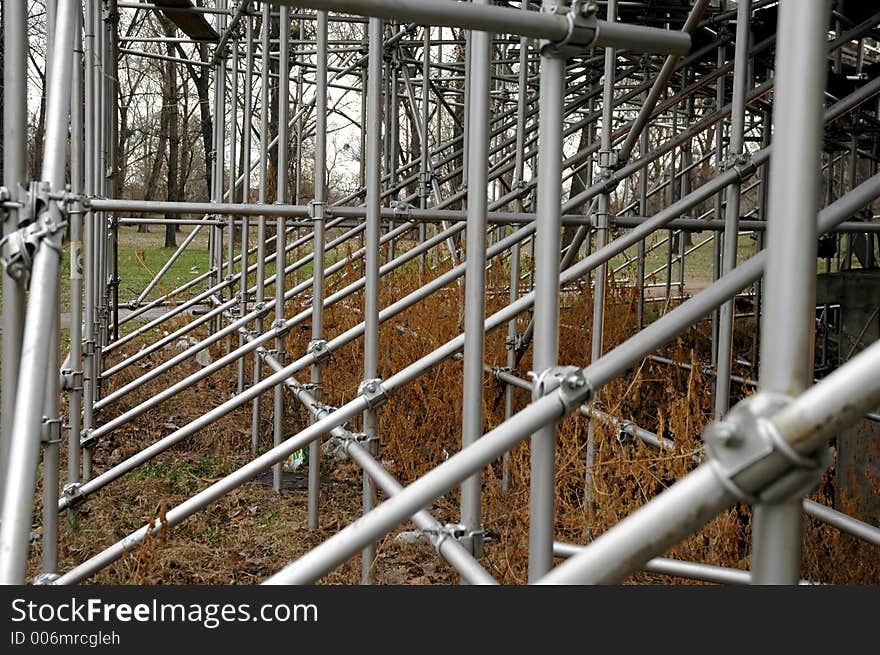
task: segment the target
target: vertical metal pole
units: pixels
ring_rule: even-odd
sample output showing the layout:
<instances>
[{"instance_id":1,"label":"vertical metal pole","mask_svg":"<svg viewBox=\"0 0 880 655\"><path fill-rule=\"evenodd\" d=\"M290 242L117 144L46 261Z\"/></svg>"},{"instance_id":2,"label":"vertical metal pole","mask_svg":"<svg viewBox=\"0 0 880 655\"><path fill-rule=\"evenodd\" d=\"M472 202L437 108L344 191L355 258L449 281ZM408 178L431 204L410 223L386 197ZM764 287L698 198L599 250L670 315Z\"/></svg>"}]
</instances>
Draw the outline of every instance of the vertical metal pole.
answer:
<instances>
[{"instance_id":1,"label":"vertical metal pole","mask_svg":"<svg viewBox=\"0 0 880 655\"><path fill-rule=\"evenodd\" d=\"M242 146L244 167L241 200L246 204L251 202L250 194L251 182L250 164L251 160L252 126L252 88L254 61L253 34L253 16L246 17L246 51L244 101L242 116L243 131ZM248 297L249 239L250 223L248 217L241 217L240 281L239 298L240 317L246 315L248 311ZM245 386L245 373L246 357L240 357L238 365L238 393L243 393ZM239 348L245 344L245 334L239 332ZM254 356L259 359L259 354Z\"/></svg>"},{"instance_id":2,"label":"vertical metal pole","mask_svg":"<svg viewBox=\"0 0 880 655\"><path fill-rule=\"evenodd\" d=\"M27 152L27 21L28 15L27 2L12 2L3 7L4 18L3 127L3 181L12 201L20 201L19 185L25 184ZM4 266L2 273L2 360L0 364L0 412L2 419L0 426L0 473L4 473L7 465L17 387L24 320L25 280L13 278ZM2 235L6 237L18 230L19 214L18 209L10 208L2 225ZM0 503L4 489L0 484Z\"/></svg>"},{"instance_id":3,"label":"vertical metal pole","mask_svg":"<svg viewBox=\"0 0 880 655\"><path fill-rule=\"evenodd\" d=\"M60 226L62 218L58 205L51 202L40 217L49 230L38 246L31 271L30 299L27 307L19 373L19 380L9 449L7 473L3 482L2 522L0 526L0 584L23 584L26 572L37 467L39 456L39 443L35 436L41 433L45 395L53 391L47 380L51 357L44 331L57 315L58 280L63 232ZM73 38L78 5L72 0L59 2L55 31L55 45L47 82L46 143L41 178L48 183L50 191L63 191L66 162L67 132L69 121Z\"/></svg>"},{"instance_id":4,"label":"vertical metal pole","mask_svg":"<svg viewBox=\"0 0 880 655\"><path fill-rule=\"evenodd\" d=\"M616 49L606 48L605 53L603 87L601 144L598 169L600 178L607 178L613 174L612 147L614 88L614 81L616 69ZM602 349L607 263L602 263L595 269L592 326L591 362L601 357ZM599 197L598 211L596 217L596 251L606 246L610 215L611 198L609 193L602 193ZM595 421L589 420L588 427L585 482L585 498L592 501L593 493L592 469L595 459ZM617 0L609 0L607 7L607 21L612 22L617 20Z\"/></svg>"},{"instance_id":5,"label":"vertical metal pole","mask_svg":"<svg viewBox=\"0 0 880 655\"><path fill-rule=\"evenodd\" d=\"M82 202L75 200L69 214L70 232L70 360L69 364L72 384L69 389L68 434L68 465L67 484L75 484L80 482L81 452L80 444L81 418L84 390L82 386L83 356L83 236ZM71 100L71 132L70 136L71 168L71 191L75 197L83 194L83 175L84 153L83 131L85 120L83 101L83 55L81 14L78 10L75 28L73 74Z\"/></svg>"},{"instance_id":6,"label":"vertical metal pole","mask_svg":"<svg viewBox=\"0 0 880 655\"><path fill-rule=\"evenodd\" d=\"M300 205L302 198L302 156L301 158L303 134L304 121L301 119L296 122L295 129L295 147L296 157L294 163L295 188L294 195L295 203ZM296 82L295 99L295 106L297 112L303 107L303 93L304 79L303 75L304 67L298 64L295 69ZM302 36L304 28L304 20L298 21L298 35ZM295 45L294 52L299 48Z\"/></svg>"},{"instance_id":7,"label":"vertical metal pole","mask_svg":"<svg viewBox=\"0 0 880 655\"><path fill-rule=\"evenodd\" d=\"M327 44L328 16L326 11L318 11L317 19L316 50L316 103L314 186L314 200L312 205L313 225L313 260L312 327L311 336L313 344L323 339L323 318L325 251L325 234L326 170L327 98ZM319 440L313 440L309 446L308 485L308 527L312 530L318 529L318 510L320 487L321 450ZM321 364L316 362L312 365L310 381L314 387L314 396L319 403L323 401Z\"/></svg>"},{"instance_id":8,"label":"vertical metal pole","mask_svg":"<svg viewBox=\"0 0 880 655\"><path fill-rule=\"evenodd\" d=\"M106 191L106 144L108 122L107 117L106 92L107 88L104 65L105 59L105 31L103 27L103 6L96 3L93 28L95 48L93 63L95 70L94 78L96 103L95 142L96 153L95 158L96 171L95 180L95 191L103 196ZM96 239L97 295L96 300L98 304L96 317L97 339L95 356L98 373L102 370L102 350L107 345L108 279L109 270L107 252L108 240L107 217L106 213L98 213L96 224Z\"/></svg>"},{"instance_id":9,"label":"vertical metal pole","mask_svg":"<svg viewBox=\"0 0 880 655\"><path fill-rule=\"evenodd\" d=\"M233 35L229 41L232 53L230 80L229 159L228 165L229 171L229 198L234 200L236 196L236 183L238 171L238 116L239 94L238 88L239 70L239 46L237 36ZM234 288L234 273L236 226L235 216L227 216L228 220L226 277L228 297L232 299L235 293ZM232 351L231 334L225 338L226 354ZM237 392L241 392L243 380L237 379ZM238 373L243 375L242 361L239 359Z\"/></svg>"},{"instance_id":10,"label":"vertical metal pole","mask_svg":"<svg viewBox=\"0 0 880 655\"><path fill-rule=\"evenodd\" d=\"M397 168L399 163L400 137L398 86L399 58L399 49L396 44L391 50L391 58L386 68L388 74L387 115L388 119L387 134L389 187L393 188L397 183ZM396 239L392 237L388 241L386 253L386 263L394 260L396 247ZM392 217L388 222L388 233L394 231L395 223ZM396 23L392 22L392 30L396 32Z\"/></svg>"},{"instance_id":11,"label":"vertical metal pole","mask_svg":"<svg viewBox=\"0 0 880 655\"><path fill-rule=\"evenodd\" d=\"M770 164L769 214L774 218L768 222L767 241L770 254L765 272L765 306L760 374L760 391L796 395L810 384L812 375L811 356L815 310L815 293L817 242L816 220L820 187L823 102L825 78L826 37L830 12L828 0L812 0L807 4L793 0L782 0L780 4L777 41L773 152ZM758 505L753 508L752 547L752 577L755 584L797 584L800 577L802 537L802 497L795 497L779 503Z\"/></svg>"},{"instance_id":12,"label":"vertical metal pole","mask_svg":"<svg viewBox=\"0 0 880 655\"><path fill-rule=\"evenodd\" d=\"M645 301L645 272L646 242L643 238L639 243L637 249L637 271L636 275L638 296L637 301L637 326L640 331L644 327L645 319L644 313ZM639 175L639 212L641 216L648 216L648 193L650 166L644 166ZM647 120L641 132L639 141L640 157L648 153L650 146L650 120ZM644 67L644 74L646 80L650 74L649 61L645 54ZM650 88L646 92L646 100L650 93Z\"/></svg>"},{"instance_id":13,"label":"vertical metal pole","mask_svg":"<svg viewBox=\"0 0 880 655\"><path fill-rule=\"evenodd\" d=\"M369 18L369 44L367 78L367 112L363 121L366 134L366 217L365 243L364 342L364 380L371 380L378 377L379 250L381 177L382 77L383 41L383 24L380 19ZM375 544L371 544L362 550L362 584L371 584L373 580L372 564L375 557ZM368 475L363 474L363 510L365 514L372 509L375 501L374 485ZM363 416L363 429L368 438L377 439L377 418L375 409L367 409Z\"/></svg>"},{"instance_id":14,"label":"vertical metal pole","mask_svg":"<svg viewBox=\"0 0 880 655\"><path fill-rule=\"evenodd\" d=\"M561 237L562 159L563 110L565 87L565 60L545 44L541 52L540 67L539 132L536 233L534 240L534 280L535 288L533 369L539 375L557 365L559 297L558 291ZM537 580L551 569L553 557L555 480L555 424L534 432L531 438L530 506L528 581ZM557 4L552 0L544 0L543 5L549 9ZM537 384L533 396L541 392Z\"/></svg>"},{"instance_id":15,"label":"vertical metal pole","mask_svg":"<svg viewBox=\"0 0 880 655\"><path fill-rule=\"evenodd\" d=\"M271 18L270 5L263 2L261 32L261 65L260 126L260 177L258 202L262 204L266 202L269 150L268 146L269 120L269 75L271 54L270 47L270 24ZM258 219L256 288L255 303L261 307L265 298L265 265L266 217L262 214ZM252 429L251 454L255 458L259 447L261 408L260 407L260 394L254 398L252 409ZM261 378L261 357L257 354L254 358L253 381L257 384ZM263 321L262 314L255 320L255 330L259 333L263 333Z\"/></svg>"},{"instance_id":16,"label":"vertical metal pole","mask_svg":"<svg viewBox=\"0 0 880 655\"><path fill-rule=\"evenodd\" d=\"M722 171L724 128L725 121L719 120L715 127L715 161L716 171ZM713 282L720 277L721 263L721 250L722 244L718 232L713 232ZM711 361L717 364L718 356L719 310L715 309L712 313ZM716 109L723 107L725 103L725 76L721 75L717 80L716 97ZM719 192L715 197L714 216L715 220L722 220L723 202L723 193ZM717 59L717 65L720 69L725 63L726 53L726 47L723 42L718 48Z\"/></svg>"},{"instance_id":17,"label":"vertical metal pole","mask_svg":"<svg viewBox=\"0 0 880 655\"><path fill-rule=\"evenodd\" d=\"M429 84L430 68L431 26L425 26L423 36L422 60L421 111L420 138L420 162L419 207L425 210L428 206L428 198L430 191L429 145L430 131L430 109L429 100L430 88ZM419 263L420 283L424 283L422 277L425 272L427 253L422 253L419 257ZM418 228L420 244L424 242L427 237L427 223L420 223Z\"/></svg>"},{"instance_id":18,"label":"vertical metal pole","mask_svg":"<svg viewBox=\"0 0 880 655\"><path fill-rule=\"evenodd\" d=\"M45 396L43 400L43 427L41 439L43 445L42 490L43 501L42 505L41 566L41 574L52 574L57 572L58 564L58 509L57 500L60 490L59 476L61 427L59 394L60 390L58 355L60 336L60 267L55 273L54 286L55 290L51 319L47 327L48 357L47 366ZM55 43L55 34L57 7L57 0L49 0L46 4L46 57L50 65L55 65L52 53ZM78 21L74 12L73 19L74 27ZM58 47L63 49L64 43L58 43Z\"/></svg>"},{"instance_id":19,"label":"vertical metal pole","mask_svg":"<svg viewBox=\"0 0 880 655\"><path fill-rule=\"evenodd\" d=\"M470 34L471 48L467 76L470 80L469 104L468 165L465 290L463 398L462 411L462 449L476 442L483 433L482 399L484 348L485 293L489 120L491 33L473 30ZM480 532L481 512L481 475L477 474L463 481L461 488L461 523L465 530L464 546L477 558L481 557L482 536ZM478 4L489 4L484 0L478 0Z\"/></svg>"},{"instance_id":20,"label":"vertical metal pole","mask_svg":"<svg viewBox=\"0 0 880 655\"><path fill-rule=\"evenodd\" d=\"M106 197L117 197L118 179L118 104L119 100L118 85L118 33L119 11L116 0L106 0L105 33L105 46L104 50L105 62L107 130L106 148L107 152ZM110 273L108 278L108 341L111 337L109 326L113 325L112 340L118 339L119 309L118 222L114 215L109 226L108 241L108 261Z\"/></svg>"},{"instance_id":21,"label":"vertical metal pole","mask_svg":"<svg viewBox=\"0 0 880 655\"><path fill-rule=\"evenodd\" d=\"M223 201L223 192L225 173L226 97L226 63L227 53L225 47L219 58L215 67L214 90L214 125L215 129L213 147L214 154L213 201L219 203ZM223 266L224 227L219 225L214 228L214 247L212 267L216 274L216 284L220 284L224 279ZM218 27L222 32L226 25L226 14L219 14ZM219 331L221 317L219 315L214 323L214 332ZM226 0L220 0L218 7L225 10L227 6Z\"/></svg>"},{"instance_id":22,"label":"vertical metal pole","mask_svg":"<svg viewBox=\"0 0 880 655\"><path fill-rule=\"evenodd\" d=\"M60 310L59 295L57 290L53 315L48 326L48 353L46 387L43 403L43 432L42 436L43 448L42 497L41 572L45 574L57 573L58 566L58 539L59 535L58 516L58 500L60 492L60 483L59 478L61 426L59 397L60 385L58 359L60 324ZM60 277L56 276L56 289L60 288Z\"/></svg>"},{"instance_id":23,"label":"vertical metal pole","mask_svg":"<svg viewBox=\"0 0 880 655\"><path fill-rule=\"evenodd\" d=\"M693 163L692 140L688 140L681 146L682 158L682 169L680 175L680 189L679 198L686 198L691 191L690 167ZM686 232L682 229L679 240L679 296L685 296L685 284ZM685 100L685 118L687 126L693 125L694 117L694 100L692 95ZM688 87L690 81L689 70L685 67L682 71L682 90Z\"/></svg>"},{"instance_id":24,"label":"vertical metal pole","mask_svg":"<svg viewBox=\"0 0 880 655\"><path fill-rule=\"evenodd\" d=\"M288 157L289 141L288 124L289 102L289 39L290 31L289 8L283 5L279 9L279 60L277 181L277 203L284 204L288 196ZM275 329L280 329L284 321L284 308L286 232L286 220L284 216L277 216L276 225ZM273 442L276 447L283 441L284 417L284 386L280 384L274 388ZM273 488L277 493L281 493L282 474L282 463L273 466ZM275 340L276 357L282 358L284 351L284 339L280 332Z\"/></svg>"},{"instance_id":25,"label":"vertical metal pole","mask_svg":"<svg viewBox=\"0 0 880 655\"><path fill-rule=\"evenodd\" d=\"M754 352L751 369L751 376L756 379L758 375L758 370L760 359L761 329L761 321L763 302L763 279L759 277L754 286L754 311L755 319L754 324L753 347ZM759 172L760 187L758 192L757 207L758 211L757 218L764 221L768 218L767 211L769 176L768 166L762 166ZM769 110L765 110L762 114L761 135L761 148L769 147L771 140L771 114ZM755 254L764 249L765 237L765 231L760 231L755 234ZM823 329L823 337L827 339L827 322ZM827 320L827 304L824 316ZM823 363L825 358L823 353Z\"/></svg>"},{"instance_id":26,"label":"vertical metal pole","mask_svg":"<svg viewBox=\"0 0 880 655\"><path fill-rule=\"evenodd\" d=\"M83 425L82 438L87 438L94 428L94 404L97 398L98 372L96 357L96 327L95 323L97 296L96 234L95 225L97 215L89 209L83 216L84 246L84 273L85 277L84 300L84 336ZM94 56L93 21L94 1L86 0L85 13L81 15L83 34L83 59L84 127L84 195L89 196L95 194L95 103L92 60ZM82 481L89 481L91 469L91 447L82 447Z\"/></svg>"},{"instance_id":27,"label":"vertical metal pole","mask_svg":"<svg viewBox=\"0 0 880 655\"><path fill-rule=\"evenodd\" d=\"M515 156L514 167L514 187L520 190L515 203L515 211L523 211L523 199L522 194L524 179L525 153L526 109L528 90L528 66L529 38L521 37L519 42L518 81L519 90L517 103ZM518 300L521 262L520 243L516 242L511 250L510 263L510 304ZM513 317L508 324L507 345L507 367L513 369L516 363L517 320ZM502 490L506 493L510 487L510 454L505 452L502 465ZM513 385L505 384L505 419L509 419L514 413ZM524 0L521 5L521 11L529 11L530 1Z\"/></svg>"},{"instance_id":28,"label":"vertical metal pole","mask_svg":"<svg viewBox=\"0 0 880 655\"><path fill-rule=\"evenodd\" d=\"M751 25L751 0L740 0L737 6L737 28L735 48L733 95L731 114L731 127L728 151L728 162L741 155L744 148L745 116L746 112L745 99L749 82L749 67L748 54ZM720 419L729 409L730 389L730 376L732 367L735 303L732 298L720 307L714 415ZM738 181L728 186L723 243L723 252L721 274L725 275L735 268L737 259L740 211L741 187Z\"/></svg>"}]
</instances>

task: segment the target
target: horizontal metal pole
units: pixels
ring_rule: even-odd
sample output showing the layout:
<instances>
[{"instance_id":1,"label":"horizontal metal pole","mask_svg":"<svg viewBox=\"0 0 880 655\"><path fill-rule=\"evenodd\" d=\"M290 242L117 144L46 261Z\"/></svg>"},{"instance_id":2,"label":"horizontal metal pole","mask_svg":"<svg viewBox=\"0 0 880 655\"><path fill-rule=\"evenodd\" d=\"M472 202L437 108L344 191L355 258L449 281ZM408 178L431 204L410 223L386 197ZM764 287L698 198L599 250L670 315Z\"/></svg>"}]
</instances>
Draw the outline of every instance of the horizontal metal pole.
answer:
<instances>
[{"instance_id":1,"label":"horizontal metal pole","mask_svg":"<svg viewBox=\"0 0 880 655\"><path fill-rule=\"evenodd\" d=\"M180 219L158 218L137 218L131 217L129 218L120 218L116 220L117 224L122 225L190 225L194 226L203 225L215 226L228 224L225 220L200 219Z\"/></svg>"},{"instance_id":2,"label":"horizontal metal pole","mask_svg":"<svg viewBox=\"0 0 880 655\"><path fill-rule=\"evenodd\" d=\"M302 205L274 204L240 203L227 203L156 201L90 198L84 202L87 209L96 212L144 212L174 214L201 214L263 216L281 216L291 218L309 218L309 207Z\"/></svg>"},{"instance_id":3,"label":"horizontal metal pole","mask_svg":"<svg viewBox=\"0 0 880 655\"><path fill-rule=\"evenodd\" d=\"M751 575L748 571L700 563L689 562L668 558L653 558L644 565L643 570L650 572L672 576L721 584L746 585L751 584ZM569 558L583 551L585 546L561 542L554 542L553 549L555 556Z\"/></svg>"},{"instance_id":4,"label":"horizontal metal pole","mask_svg":"<svg viewBox=\"0 0 880 655\"><path fill-rule=\"evenodd\" d=\"M517 35L560 42L567 38L569 31L569 21L565 16L543 12L527 12L507 7L456 2L452 0L273 0L273 4L283 4L314 9L348 13L426 25L434 25ZM674 31L597 20L592 42L576 44L586 50L591 47L609 47L654 53L684 55L691 49L690 34Z\"/></svg>"},{"instance_id":5,"label":"horizontal metal pole","mask_svg":"<svg viewBox=\"0 0 880 655\"><path fill-rule=\"evenodd\" d=\"M804 499L804 512L811 517L834 527L844 532L876 546L880 546L880 528L861 521L836 510L809 499Z\"/></svg>"},{"instance_id":6,"label":"horizontal metal pole","mask_svg":"<svg viewBox=\"0 0 880 655\"><path fill-rule=\"evenodd\" d=\"M709 231L724 232L724 221L711 219L707 220L692 218L681 218L674 220L667 224L667 228L691 232ZM880 233L880 223L868 222L846 221L836 226L831 233ZM649 219L639 216L619 216L611 218L612 225L629 228L636 227ZM745 219L738 222L741 232L762 232L767 230L767 221Z\"/></svg>"}]
</instances>

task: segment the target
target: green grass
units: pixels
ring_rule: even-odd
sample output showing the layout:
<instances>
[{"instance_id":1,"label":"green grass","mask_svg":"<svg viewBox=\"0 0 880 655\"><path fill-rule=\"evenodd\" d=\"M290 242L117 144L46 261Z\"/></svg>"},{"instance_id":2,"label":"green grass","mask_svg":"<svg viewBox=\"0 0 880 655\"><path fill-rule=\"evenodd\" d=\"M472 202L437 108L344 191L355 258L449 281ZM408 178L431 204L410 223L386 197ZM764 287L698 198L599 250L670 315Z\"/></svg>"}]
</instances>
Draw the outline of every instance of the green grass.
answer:
<instances>
[{"instance_id":1,"label":"green grass","mask_svg":"<svg viewBox=\"0 0 880 655\"><path fill-rule=\"evenodd\" d=\"M119 226L118 249L119 298L121 305L135 300L177 249L164 247L165 229L160 225L155 225L146 233L139 233L136 226ZM165 274L145 300L158 298L208 270L208 229L203 229ZM685 278L687 286L692 289L699 289L711 282L713 242L709 241L685 257ZM61 268L61 312L70 312L70 245L65 243ZM626 250L626 257L619 255L609 260L610 269L616 269L630 259L630 264L617 273L617 279L633 278L636 268L637 246ZM645 268L647 273L653 272L666 264L667 244L662 244L647 254ZM738 240L738 264L755 254L755 241L748 235L742 234ZM312 276L313 266L311 260L288 277L287 288ZM327 266L345 257L349 249L343 244L326 255ZM307 242L287 255L288 265L310 252L311 244ZM275 256L272 252L268 257L265 268L266 277L273 275L275 270ZM667 236L666 230L650 236L646 243L647 249ZM208 287L205 281L187 291L180 300ZM709 232L693 233L693 245L711 236ZM177 235L177 243L182 242L193 228L186 226ZM252 248L256 243L256 227L251 227L249 243ZM667 274L661 270L655 277L654 282L663 283ZM672 278L674 283L678 278L678 262L673 262ZM359 246L360 238L355 236L349 250L355 251ZM817 260L817 272L825 272L824 260ZM408 242L397 246L398 255L412 244ZM419 265L417 258L402 268L413 269ZM274 236L274 225L270 222L267 226L267 236ZM133 321L120 326L124 333L137 322ZM256 283L256 273L250 273L249 280L250 287ZM274 294L274 288L271 284L265 291L268 298ZM328 236L328 241L342 232L333 229ZM528 266L527 248L523 253L523 265ZM250 264L254 263L256 257L251 255Z\"/></svg>"},{"instance_id":2,"label":"green grass","mask_svg":"<svg viewBox=\"0 0 880 655\"><path fill-rule=\"evenodd\" d=\"M169 463L148 462L132 471L131 475L132 479L158 479L172 488L190 494L204 485L204 480L230 473L234 467L232 463L216 455L206 455L197 460L193 461L182 459Z\"/></svg>"}]
</instances>

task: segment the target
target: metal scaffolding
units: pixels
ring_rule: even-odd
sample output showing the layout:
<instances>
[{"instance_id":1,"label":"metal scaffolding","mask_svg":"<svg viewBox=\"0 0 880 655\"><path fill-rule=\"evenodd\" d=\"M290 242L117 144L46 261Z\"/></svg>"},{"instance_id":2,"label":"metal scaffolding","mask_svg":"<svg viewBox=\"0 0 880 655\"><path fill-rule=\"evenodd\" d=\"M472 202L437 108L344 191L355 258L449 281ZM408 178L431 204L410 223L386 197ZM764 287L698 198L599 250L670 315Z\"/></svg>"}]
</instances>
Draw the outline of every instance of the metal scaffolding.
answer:
<instances>
[{"instance_id":1,"label":"metal scaffolding","mask_svg":"<svg viewBox=\"0 0 880 655\"><path fill-rule=\"evenodd\" d=\"M826 367L832 305L817 303L816 274L877 268L880 137L880 13L840 0L505 1L409 0L158 1L46 0L46 113L40 171L27 172L27 3L4 1L2 384L0 397L0 583L23 584L27 573L41 460L40 570L35 583L81 583L141 544L149 534L176 526L268 469L280 494L285 459L308 450L307 530L321 526L321 440L334 439L361 470L363 516L264 581L268 584L310 584L360 552L362 583L375 582L376 542L410 520L467 584L498 584L484 565L484 476L497 461L501 487L509 488L509 452L530 440L528 581L535 584L618 583L640 570L728 584L799 584L804 514L877 546L880 527L807 499L830 464L829 441L880 406L880 342ZM584 453L589 478L598 422L660 451L674 449L674 440L605 411L602 388L647 360L690 369L656 351L702 321L709 324L714 417L702 430L703 446L692 471L607 531L580 545L561 541L557 529L557 423L577 412L586 422ZM209 185L198 200L139 200L118 194L119 59L147 58L200 75ZM68 571L58 570L59 518L159 455L241 407L251 407L249 462ZM432 368L453 357L462 360L460 451L404 487L381 460L382 404ZM92 465L95 446L124 425L161 415L160 404L215 374L235 377L232 397L103 471ZM388 370L379 327L445 289L457 292L462 333L399 370ZM752 506L751 571L664 558L668 550L737 502ZM145 224L192 228L151 280L132 298L119 297L119 227ZM590 338L581 361L559 361L561 294L574 288L590 310ZM612 284L632 289L637 319L626 340L610 348L603 332ZM356 342L363 356L362 379L349 399L329 397L324 385L334 374L332 354ZM348 122L354 191L345 195L330 184L332 116ZM206 271L168 292L161 282L181 255L207 232ZM118 30L148 14L163 15L173 29L154 39ZM486 377L502 389L506 420L486 431ZM404 270L418 270L420 287L383 305L383 289ZM69 349L61 338L62 253L69 247ZM460 489L458 521L442 522L429 511L436 499ZM688 285L686 263L709 251L711 277L701 289ZM737 350L734 335L744 299L753 319L752 351ZM327 329L324 311L352 299L357 306L342 329ZM505 367L488 365L488 333L505 331ZM287 434L284 414L291 399L309 415L308 426ZM177 381L131 406L120 402L166 374ZM293 329L309 329L307 350L289 352L286 337ZM219 355L191 373L180 367L212 347ZM183 338L187 345L154 367L142 364ZM507 279L503 289L488 284L488 270L500 261ZM263 448L261 416L272 407L271 447ZM740 234L754 235L753 253L743 261ZM532 381L515 374L525 356L532 363ZM486 313L490 293L506 299L500 311ZM356 98L353 116L336 106L342 96ZM603 503L586 480L585 503ZM515 389L530 391L531 402L516 404ZM820 239L833 241L833 255L817 251ZM666 262L650 271L652 252ZM739 401L742 386L758 389Z\"/></svg>"}]
</instances>

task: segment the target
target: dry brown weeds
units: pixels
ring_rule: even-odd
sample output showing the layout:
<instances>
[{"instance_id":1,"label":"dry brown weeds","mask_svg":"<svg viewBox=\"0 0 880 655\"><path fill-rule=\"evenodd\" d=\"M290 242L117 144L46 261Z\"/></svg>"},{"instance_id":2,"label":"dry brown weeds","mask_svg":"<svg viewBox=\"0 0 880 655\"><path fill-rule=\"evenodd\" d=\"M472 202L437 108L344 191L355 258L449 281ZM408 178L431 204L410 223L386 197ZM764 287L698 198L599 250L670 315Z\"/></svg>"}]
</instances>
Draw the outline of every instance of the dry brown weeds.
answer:
<instances>
[{"instance_id":1,"label":"dry brown weeds","mask_svg":"<svg viewBox=\"0 0 880 655\"><path fill-rule=\"evenodd\" d=\"M597 421L595 462L588 491L585 461L587 420L576 415L558 425L556 533L559 539L585 544L690 471L701 448L699 435L710 414L712 380L703 378L698 361L705 356L706 340L694 331L666 347L667 356L694 364L690 372L646 362L602 389L599 398L603 410L675 440L674 452L660 452L639 442L620 441L614 427ZM149 539L141 548L93 577L92 583L173 584L252 584L260 581L346 525L360 514L359 470L348 461L324 462L320 530L306 530L304 491L275 494L270 487L255 482L238 489L183 524ZM95 495L78 511L76 525L64 528L61 546L62 572L146 523L163 519L165 511L249 460L251 407L249 403ZM421 376L380 409L381 458L403 485L411 482L457 451L460 437L462 362L449 359ZM501 488L502 462L493 463L483 474L483 513L489 541L485 549L486 567L503 583L526 582L528 518L529 448L527 441L510 453L511 488L505 495ZM229 398L234 390L234 368L230 368L192 387L102 441L95 454L96 472L108 468ZM459 292L453 284L382 325L380 333L381 375L387 377L460 333ZM880 583L878 550L808 518L804 535L803 576L823 583ZM748 567L750 512L741 505L726 512L667 554L673 557L740 568ZM456 575L426 547L399 543L391 535L380 543L374 569L380 583L453 583ZM589 362L591 294L580 286L562 293L560 362L583 365ZM362 342L357 340L335 353L326 376L325 401L339 405L352 398L362 377ZM634 331L635 305L632 292L612 286L606 306L604 351L627 339ZM325 319L328 339L360 321L363 306L358 296L329 309ZM484 428L488 430L504 421L503 391L491 374L484 376ZM104 421L198 368L188 361L172 375L165 375L134 392L126 403L100 417ZM382 280L382 307L400 298L420 285L416 267ZM507 303L506 273L497 261L490 270L487 314L498 310ZM486 363L505 365L504 335L500 329L486 338ZM324 583L357 583L361 569L356 558L324 578ZM439 499L431 509L441 522L457 520L457 492ZM289 396L285 409L289 435L306 425L305 411ZM120 374L113 385L123 384L169 356L167 349ZM308 323L288 335L287 352L304 353L311 335ZM271 444L271 395L261 403L262 450ZM830 505L833 492L830 473L813 498ZM640 572L627 582L683 582ZM526 354L515 374L526 378L531 358ZM518 409L528 402L528 393L518 389L514 394ZM844 507L856 511L858 499L846 498ZM38 571L39 555L35 547L30 570ZM330 285L336 289L350 280L337 277ZM225 351L221 343L211 351L214 358Z\"/></svg>"}]
</instances>

